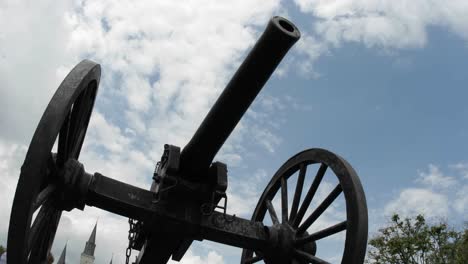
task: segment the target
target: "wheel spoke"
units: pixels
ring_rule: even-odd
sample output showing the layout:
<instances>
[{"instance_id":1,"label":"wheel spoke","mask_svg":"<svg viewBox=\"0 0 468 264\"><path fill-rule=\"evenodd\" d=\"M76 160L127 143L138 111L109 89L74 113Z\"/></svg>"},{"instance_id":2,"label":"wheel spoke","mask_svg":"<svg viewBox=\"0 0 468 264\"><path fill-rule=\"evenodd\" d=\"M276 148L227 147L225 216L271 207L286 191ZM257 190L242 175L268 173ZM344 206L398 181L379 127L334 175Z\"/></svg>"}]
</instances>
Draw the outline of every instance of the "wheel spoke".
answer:
<instances>
[{"instance_id":1,"label":"wheel spoke","mask_svg":"<svg viewBox=\"0 0 468 264\"><path fill-rule=\"evenodd\" d=\"M298 178L294 195L293 202L291 207L291 211L289 219L291 220L295 219L297 212L300 200L302 193L307 167L304 163L300 163L300 169Z\"/></svg>"},{"instance_id":2,"label":"wheel spoke","mask_svg":"<svg viewBox=\"0 0 468 264\"><path fill-rule=\"evenodd\" d=\"M48 245L47 250L48 252L51 249L60 220L61 214L62 213L61 211L56 209L54 212L54 213L49 222L48 233L47 240L45 245Z\"/></svg>"},{"instance_id":3,"label":"wheel spoke","mask_svg":"<svg viewBox=\"0 0 468 264\"><path fill-rule=\"evenodd\" d=\"M272 220L273 224L280 224L275 210L271 202L271 200L266 200L266 205L269 213Z\"/></svg>"},{"instance_id":4,"label":"wheel spoke","mask_svg":"<svg viewBox=\"0 0 468 264\"><path fill-rule=\"evenodd\" d=\"M48 200L48 199L55 190L56 189L56 185L54 184L50 184L40 192L33 204L33 211L36 211L44 202Z\"/></svg>"},{"instance_id":5,"label":"wheel spoke","mask_svg":"<svg viewBox=\"0 0 468 264\"><path fill-rule=\"evenodd\" d=\"M38 243L39 239L41 239L45 230L46 225L48 224L49 220L53 213L54 209L48 201L47 203L43 204L43 205L39 211L29 231L28 248L28 252L34 249Z\"/></svg>"},{"instance_id":6,"label":"wheel spoke","mask_svg":"<svg viewBox=\"0 0 468 264\"><path fill-rule=\"evenodd\" d=\"M52 207L49 216L45 219L46 223L40 232L40 236L38 240L36 240L36 244L31 244L31 249L29 263L41 263L45 261L51 248L54 239L61 213L62 212Z\"/></svg>"},{"instance_id":7,"label":"wheel spoke","mask_svg":"<svg viewBox=\"0 0 468 264\"><path fill-rule=\"evenodd\" d=\"M310 242L319 240L326 237L333 235L342 231L346 230L347 226L347 221L344 221L340 223L329 227L320 231L314 233L308 236L300 238L295 241L295 246L300 246Z\"/></svg>"},{"instance_id":8,"label":"wheel spoke","mask_svg":"<svg viewBox=\"0 0 468 264\"><path fill-rule=\"evenodd\" d=\"M339 195L342 191L341 185L339 183L333 190L325 199L316 209L304 222L297 230L298 235L299 234L304 233L315 221L333 202Z\"/></svg>"},{"instance_id":9,"label":"wheel spoke","mask_svg":"<svg viewBox=\"0 0 468 264\"><path fill-rule=\"evenodd\" d=\"M330 264L330 263L308 253L301 250L295 249L294 251L294 255L299 258L303 260L307 261L314 264Z\"/></svg>"},{"instance_id":10,"label":"wheel spoke","mask_svg":"<svg viewBox=\"0 0 468 264\"><path fill-rule=\"evenodd\" d=\"M297 228L301 222L318 188L323 178L328 167L327 165L322 163L316 175L312 184L309 189L303 202L296 216L293 221L293 228Z\"/></svg>"},{"instance_id":11,"label":"wheel spoke","mask_svg":"<svg viewBox=\"0 0 468 264\"><path fill-rule=\"evenodd\" d=\"M285 177L282 177L281 180L281 198L282 216L282 223L287 223L288 221L288 200L287 185L287 181Z\"/></svg>"}]
</instances>

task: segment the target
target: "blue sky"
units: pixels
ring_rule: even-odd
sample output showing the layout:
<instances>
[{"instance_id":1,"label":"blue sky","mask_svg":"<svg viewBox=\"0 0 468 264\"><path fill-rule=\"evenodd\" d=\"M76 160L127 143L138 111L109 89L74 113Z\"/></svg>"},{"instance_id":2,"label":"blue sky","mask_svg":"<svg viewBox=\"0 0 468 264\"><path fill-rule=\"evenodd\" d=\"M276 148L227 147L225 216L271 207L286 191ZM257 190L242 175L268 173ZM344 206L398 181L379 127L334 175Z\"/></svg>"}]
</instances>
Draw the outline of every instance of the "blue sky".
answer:
<instances>
[{"instance_id":1,"label":"blue sky","mask_svg":"<svg viewBox=\"0 0 468 264\"><path fill-rule=\"evenodd\" d=\"M419 1L277 1L240 1L233 3L207 0L199 3L184 2L144 1L140 3L104 1L65 1L59 5L46 0L33 3L8 1L0 5L0 24L15 20L15 26L0 29L0 101L5 110L0 113L0 194L3 201L1 217L8 220L19 169L36 124L57 86L71 68L83 58L99 61L103 68L101 85L81 160L89 172L95 171L147 189L155 163L159 160L164 143L184 146L226 83L273 15L283 15L295 23L304 35L287 56L217 157L229 166L229 212L249 218L262 191L278 167L292 155L304 149L316 147L328 149L346 158L359 174L367 196L371 236L394 211L407 216L423 213L434 221L445 220L458 227L468 219L468 153L468 108L467 102L468 64L468 5L465 0L446 3ZM75 263L95 222L99 217L96 262L106 262L114 252L114 263L123 263L127 228L127 220L93 208L86 208L84 213L80 211L66 212L62 218L53 251L57 257L68 239L67 259ZM238 263L240 251L208 242L195 244L181 263ZM343 237L325 242L318 252L331 261L339 263ZM326 225L338 219L344 208L338 206L318 224ZM0 227L0 244L6 243L8 225L5 221ZM324 184L324 195L328 187Z\"/></svg>"}]
</instances>

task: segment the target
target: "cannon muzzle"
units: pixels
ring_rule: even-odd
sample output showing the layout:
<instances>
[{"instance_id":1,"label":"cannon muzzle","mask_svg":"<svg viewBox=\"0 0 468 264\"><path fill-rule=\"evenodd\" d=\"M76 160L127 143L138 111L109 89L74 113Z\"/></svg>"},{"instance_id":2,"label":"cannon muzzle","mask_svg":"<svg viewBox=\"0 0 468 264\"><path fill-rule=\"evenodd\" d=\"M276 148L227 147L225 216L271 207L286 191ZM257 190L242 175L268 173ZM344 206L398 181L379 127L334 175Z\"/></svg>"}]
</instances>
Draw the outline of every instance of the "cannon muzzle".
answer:
<instances>
[{"instance_id":1,"label":"cannon muzzle","mask_svg":"<svg viewBox=\"0 0 468 264\"><path fill-rule=\"evenodd\" d=\"M300 33L296 26L289 21L281 17L275 16L270 20L266 29L260 38L247 56L201 124L192 138L182 151L180 159L180 170L190 177L197 177L205 173L211 164L215 156L247 110L284 56L292 46L300 37Z\"/></svg>"}]
</instances>

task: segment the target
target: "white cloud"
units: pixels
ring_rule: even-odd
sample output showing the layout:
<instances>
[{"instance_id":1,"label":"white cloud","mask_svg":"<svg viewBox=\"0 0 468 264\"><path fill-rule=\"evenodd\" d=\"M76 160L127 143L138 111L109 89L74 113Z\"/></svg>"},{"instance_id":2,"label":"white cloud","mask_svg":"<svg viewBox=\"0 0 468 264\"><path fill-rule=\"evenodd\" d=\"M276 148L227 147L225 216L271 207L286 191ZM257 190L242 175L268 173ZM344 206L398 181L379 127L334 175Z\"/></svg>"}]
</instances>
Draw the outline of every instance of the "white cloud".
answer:
<instances>
[{"instance_id":1,"label":"white cloud","mask_svg":"<svg viewBox=\"0 0 468 264\"><path fill-rule=\"evenodd\" d=\"M269 130L259 126L253 126L251 131L256 142L262 146L271 153L275 153L275 148L282 142L281 138L274 134Z\"/></svg>"},{"instance_id":2,"label":"white cloud","mask_svg":"<svg viewBox=\"0 0 468 264\"><path fill-rule=\"evenodd\" d=\"M462 175L464 179L468 179L468 163L460 162L458 163L450 166L450 167L456 170L460 174Z\"/></svg>"},{"instance_id":3,"label":"white cloud","mask_svg":"<svg viewBox=\"0 0 468 264\"><path fill-rule=\"evenodd\" d=\"M228 2L208 1L199 2L147 1L140 2L124 1L117 3L113 1L69 1L58 4L47 1L31 3L12 1L0 4L0 23L6 24L17 21L9 27L0 29L0 101L7 111L0 114L1 126L7 129L0 131L0 141L27 143L53 92L70 69L82 58L91 58L103 66L100 90L80 160L88 172L98 171L107 176L142 187L147 188L154 166L162 151L162 144L169 143L183 147L239 63L245 52L255 41L274 10L279 8L279 0L259 1ZM94 208L86 208L85 212L77 211L64 213L53 251L57 257L68 239L69 262L76 263L95 219L99 217L97 262L107 261L115 253L114 263L122 260L126 244L127 224L125 220ZM7 202L0 210L8 218L19 169L25 150L16 143L5 143L9 150L2 158L2 175L11 175L10 181L2 181L2 194ZM240 123L218 157L242 165L241 147L247 126ZM182 263L219 263L224 260L215 251L201 257L191 250ZM251 206L244 208L237 192L232 199L232 209L241 213L251 213ZM7 226L3 225L0 230L5 237ZM13 151L11 145L21 150ZM270 132L273 139L277 136Z\"/></svg>"},{"instance_id":4,"label":"white cloud","mask_svg":"<svg viewBox=\"0 0 468 264\"><path fill-rule=\"evenodd\" d=\"M301 62L299 67L300 73L304 76L310 76L314 78L317 78L321 75L313 69L313 64L318 58L324 54L328 53L327 45L324 42L309 34L305 33L306 34L302 34L301 41L298 43L297 48L298 53L306 55L307 59Z\"/></svg>"},{"instance_id":5,"label":"white cloud","mask_svg":"<svg viewBox=\"0 0 468 264\"><path fill-rule=\"evenodd\" d=\"M26 152L26 147L21 145L8 143L0 139L0 173L1 177L0 186L0 198L2 202L0 213L0 217L5 224L9 221L10 217L11 208L20 171L20 166L24 159ZM8 225L2 224L0 227L0 244L5 244L8 230Z\"/></svg>"},{"instance_id":6,"label":"white cloud","mask_svg":"<svg viewBox=\"0 0 468 264\"><path fill-rule=\"evenodd\" d=\"M390 215L394 213L398 213L404 216L413 216L417 214L422 214L428 217L445 218L450 215L452 219L461 219L466 218L468 198L467 197L468 187L464 182L464 177L449 176L439 167L429 163L427 171L418 171L419 175L414 182L418 185L401 189L396 197L388 202L383 211L385 215ZM463 162L458 164L449 166L449 168L460 170L464 169ZM464 176L462 172L460 176Z\"/></svg>"},{"instance_id":7,"label":"white cloud","mask_svg":"<svg viewBox=\"0 0 468 264\"><path fill-rule=\"evenodd\" d=\"M414 216L418 214L422 214L428 217L447 217L449 212L449 203L448 199L445 195L431 191L431 190L419 188L409 188L402 190L398 197L390 202L385 206L384 213L388 215L395 213L397 213L403 216Z\"/></svg>"},{"instance_id":8,"label":"white cloud","mask_svg":"<svg viewBox=\"0 0 468 264\"><path fill-rule=\"evenodd\" d=\"M466 205L468 201L467 195L468 191L468 186L462 182L464 180L459 177L452 177L446 176L446 172L433 164L429 164L427 172L418 171L419 176L417 176L413 186L403 188L397 192L397 194L381 208L369 208L369 219L374 221L369 221L369 229L371 236L375 235L378 229L386 225L386 219L393 214L396 213L403 217L414 217L419 214L421 214L431 221L449 221L450 224L456 226L466 219L468 211Z\"/></svg>"},{"instance_id":9,"label":"white cloud","mask_svg":"<svg viewBox=\"0 0 468 264\"><path fill-rule=\"evenodd\" d=\"M102 1L98 4L85 2L79 13L69 13L67 17L73 29L71 35L72 40L68 46L69 51L74 54L89 54L104 65L105 73L122 78L122 85L118 88L117 94L124 99L127 106L120 117L135 133L137 138L145 138L146 144L152 157L159 156L162 144L169 143L183 147L200 122L238 64L246 49L252 45L273 11L280 9L278 0L269 1L240 1L228 4L215 1L205 1L196 4L205 8L192 8L188 3L147 1L135 4L125 1L117 5L112 1ZM272 153L281 140L269 127L263 129L256 137L262 139L254 142L263 146ZM228 159L240 163L241 156L234 152L220 152ZM263 120L274 120L274 114L266 111ZM116 88L106 88L103 96L116 93ZM244 137L242 130L237 136ZM223 148L231 144L231 140Z\"/></svg>"},{"instance_id":10,"label":"white cloud","mask_svg":"<svg viewBox=\"0 0 468 264\"><path fill-rule=\"evenodd\" d=\"M3 108L0 112L0 138L24 143L28 142L35 128L42 113L53 93L65 76L64 72L60 70L63 65L70 62L70 56L66 53L65 46L68 41L70 27L63 21L64 14L70 7L69 1L62 1L58 2L47 0L43 1L1 1L0 6L0 24L4 26L0 30L0 104Z\"/></svg>"},{"instance_id":11,"label":"white cloud","mask_svg":"<svg viewBox=\"0 0 468 264\"><path fill-rule=\"evenodd\" d=\"M455 178L453 177L448 176L444 175L438 167L432 164L428 164L428 172L421 171L420 170L418 179L416 181L425 185L432 188L448 188L454 186L457 182Z\"/></svg>"},{"instance_id":12,"label":"white cloud","mask_svg":"<svg viewBox=\"0 0 468 264\"><path fill-rule=\"evenodd\" d=\"M265 186L265 180L262 176L266 173L260 169L253 173L252 177L248 177L248 182L244 180L239 182L239 181L229 181L229 187L227 191L228 201L228 208L227 212L230 214L234 214L249 219L252 215Z\"/></svg>"},{"instance_id":13,"label":"white cloud","mask_svg":"<svg viewBox=\"0 0 468 264\"><path fill-rule=\"evenodd\" d=\"M268 173L263 169L258 169L253 175L256 181L257 182L261 182L268 178Z\"/></svg>"},{"instance_id":14,"label":"white cloud","mask_svg":"<svg viewBox=\"0 0 468 264\"><path fill-rule=\"evenodd\" d=\"M312 15L313 19L313 25L310 32L305 31L302 41L298 45L298 52L308 56L308 60L300 59L298 66L299 72L304 76L319 77L320 73L314 70L314 64L319 57L329 52L329 47L340 47L347 42L354 42L362 44L370 48L378 48L379 52L391 54L400 49L407 49L422 48L427 44L430 27L439 27L448 30L454 34L468 41L468 2L464 0L443 1L409 0L376 1L371 0L294 0L301 12ZM396 67L408 67L408 63L404 64L397 64Z\"/></svg>"},{"instance_id":15,"label":"white cloud","mask_svg":"<svg viewBox=\"0 0 468 264\"><path fill-rule=\"evenodd\" d=\"M86 144L92 147L101 147L114 154L120 154L124 152L124 151L128 151L131 144L131 138L123 134L120 128L111 123L106 119L104 115L97 111L94 111L91 118L86 139Z\"/></svg>"},{"instance_id":16,"label":"white cloud","mask_svg":"<svg viewBox=\"0 0 468 264\"><path fill-rule=\"evenodd\" d=\"M223 257L216 252L214 251L210 251L206 256L202 257L203 256L194 255L192 251L190 250L189 249L181 262L178 262L170 260L169 263L174 264L178 263L187 264L220 264L224 263Z\"/></svg>"},{"instance_id":17,"label":"white cloud","mask_svg":"<svg viewBox=\"0 0 468 264\"><path fill-rule=\"evenodd\" d=\"M183 147L239 63L245 52L254 42L263 26L274 11L281 10L280 0L223 2L206 0L196 2L154 1L85 1L77 0L57 3L50 1L5 1L0 4L0 25L11 25L0 30L0 102L5 110L0 115L0 152L0 167L2 178L0 197L7 201L0 209L3 219L8 219L14 188L27 143L51 95L70 68L82 58L92 58L103 65L103 77L97 105L98 111L93 114L81 160L89 172L98 171L108 176L146 188L154 166L154 161L158 160L164 143L170 143ZM466 5L461 0L443 4L446 13L437 8L421 8L422 1L408 2L410 11L423 16L415 16L415 21L396 11L397 4L375 5L367 1L352 2L298 1L303 11L311 12L320 20L313 34L304 34L303 42L298 43L299 54L307 54L309 61L302 65L304 72L312 70L312 62L327 50L325 41L338 45L343 41L361 41L368 46L401 47L417 47L425 44L427 25L441 24L466 38ZM98 231L99 261L107 261L114 250L117 259L122 259L126 243L127 224L125 220L94 208L87 208L84 213L79 211L64 214L54 248L55 256L59 255L65 241L69 239L69 252L72 262L76 262L91 228L97 217L102 224ZM218 156L221 161L243 166L245 149L239 143L247 141L262 146L272 153L283 140L274 131L285 118L280 114L291 104L281 99L266 96L249 115L250 119L239 125ZM230 189L230 207L234 213L250 215L262 189L253 184ZM196 252L189 251L183 263L218 263L224 260L214 251L200 258ZM264 178L265 172L260 172L255 176L259 181ZM461 201L453 206L465 211ZM4 235L7 227L2 225L0 230ZM291 65L285 65L283 75ZM434 2L428 3L440 7Z\"/></svg>"},{"instance_id":18,"label":"white cloud","mask_svg":"<svg viewBox=\"0 0 468 264\"><path fill-rule=\"evenodd\" d=\"M69 48L79 54L93 53L94 57L112 71L121 75L124 82L121 88L130 109L137 112L150 111L154 117L150 124L150 129L162 130L160 126L162 121L184 125L171 133L186 139L188 134L185 130L192 131L215 97L221 90L234 65L238 65L241 53L253 43L258 33L254 26L264 24L273 10L278 7L278 1L250 1L240 1L229 5L215 1L204 1L196 4L205 8L194 8L186 2L158 1L146 1L135 3L126 0L116 5L113 1L101 1L99 4L84 2L82 12L70 15L70 19L75 24ZM103 26L102 21L106 21L107 27ZM172 119L165 120L166 115ZM156 75L157 79L152 81Z\"/></svg>"},{"instance_id":19,"label":"white cloud","mask_svg":"<svg viewBox=\"0 0 468 264\"><path fill-rule=\"evenodd\" d=\"M286 109L286 105L284 105L284 103L280 98L271 96L272 95L264 95L266 96L261 96L259 99L259 103L264 111L268 113L278 112L283 111Z\"/></svg>"},{"instance_id":20,"label":"white cloud","mask_svg":"<svg viewBox=\"0 0 468 264\"><path fill-rule=\"evenodd\" d=\"M453 206L456 211L460 214L466 219L468 216L468 185L464 185L456 194L456 198L455 198Z\"/></svg>"},{"instance_id":21,"label":"white cloud","mask_svg":"<svg viewBox=\"0 0 468 264\"><path fill-rule=\"evenodd\" d=\"M361 0L294 0L303 12L310 13L318 19L315 28L316 33L323 37L325 41L338 46L344 41L360 42L369 47L402 48L410 48L421 47L426 44L429 26L441 26L468 40L468 18L466 14L468 10L468 2L463 0L445 1L405 0L383 1Z\"/></svg>"}]
</instances>

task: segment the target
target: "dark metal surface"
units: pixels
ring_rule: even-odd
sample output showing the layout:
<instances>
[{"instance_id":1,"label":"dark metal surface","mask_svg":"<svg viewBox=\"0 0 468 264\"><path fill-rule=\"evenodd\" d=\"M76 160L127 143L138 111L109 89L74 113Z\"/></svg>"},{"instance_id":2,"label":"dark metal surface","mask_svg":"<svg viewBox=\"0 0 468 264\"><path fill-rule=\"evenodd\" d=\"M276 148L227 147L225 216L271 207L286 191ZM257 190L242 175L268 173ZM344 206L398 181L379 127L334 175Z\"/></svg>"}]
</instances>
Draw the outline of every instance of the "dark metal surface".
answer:
<instances>
[{"instance_id":1,"label":"dark metal surface","mask_svg":"<svg viewBox=\"0 0 468 264\"><path fill-rule=\"evenodd\" d=\"M256 97L275 69L287 52L300 37L300 33L296 26L284 18L278 17L273 17L270 21L266 29L228 84L192 138L182 151L181 158L181 168L188 177L202 177L204 172L209 168L214 157Z\"/></svg>"},{"instance_id":2,"label":"dark metal surface","mask_svg":"<svg viewBox=\"0 0 468 264\"><path fill-rule=\"evenodd\" d=\"M95 206L119 215L143 221L152 221L151 229L151 233L167 234L163 241L170 244L171 239L177 238L177 234L181 234L182 237L199 240L206 239L238 247L245 247L253 249L263 249L268 246L268 238L266 228L261 222L255 222L220 212L214 211L206 216L199 209L193 210L188 207L180 213L171 209L166 202L157 199L155 193L109 178L98 173L95 173L91 180L86 197L86 204L90 206ZM156 241L150 242L157 244L163 247L168 247ZM83 177L90 177L88 173L83 172ZM148 244L144 248L152 247ZM152 250L151 254L157 255Z\"/></svg>"},{"instance_id":3,"label":"dark metal surface","mask_svg":"<svg viewBox=\"0 0 468 264\"><path fill-rule=\"evenodd\" d=\"M287 161L275 174L263 193L252 216L252 221L265 221L265 217L268 211L273 223L272 231L276 229L280 238L273 250L261 251L254 251L245 249L242 254L241 263L252 263L263 260L267 263L328 263L320 258L320 251L317 247L315 242L326 237L345 231L346 237L342 259L342 264L361 264L364 260L367 242L367 207L363 190L360 181L352 167L342 158L326 150L320 149L310 149L299 153ZM344 194L346 209L346 220L319 231L309 234L308 229L330 206L342 192ZM339 183L317 207L307 217L306 214L328 168L337 178ZM321 164L300 205L300 199L303 190L306 173L311 164ZM290 212L287 210L288 198L286 191L288 179L295 177L297 176L295 191ZM281 222L272 203L277 193L281 201Z\"/></svg>"},{"instance_id":4,"label":"dark metal surface","mask_svg":"<svg viewBox=\"0 0 468 264\"><path fill-rule=\"evenodd\" d=\"M100 69L99 64L86 60L76 66L67 76L61 84L48 105L39 123L32 139L24 162L22 167L13 203L8 234L8 263L16 264L29 263L42 263L46 258L52 244L59 221L63 207L59 201L62 188L59 178L65 161L70 158L78 159L93 106L100 78ZM55 156L51 152L58 136L58 152ZM33 222L33 213L39 211Z\"/></svg>"},{"instance_id":5,"label":"dark metal surface","mask_svg":"<svg viewBox=\"0 0 468 264\"><path fill-rule=\"evenodd\" d=\"M273 17L265 31L231 80L190 141L181 152L178 146L165 145L163 154L153 176L153 182L148 191L96 173L90 175L78 160L88 125L100 79L100 67L93 62L85 60L78 64L63 81L48 106L35 132L22 167L12 209L8 238L8 261L13 264L42 263L50 250L60 218L62 210L83 209L86 205L95 207L130 218L129 245L126 252L128 260L132 249L140 251L136 264L165 264L170 258L180 261L194 240L210 240L244 249L241 263L252 263L264 260L268 263L324 263L316 253L321 251L317 248L317 241L340 232L346 231L345 249L342 263L356 264L363 262L367 238L367 210L364 194L357 175L348 163L337 155L322 149L311 149L300 153L288 160L277 172L262 195L251 220L244 219L228 214L228 199L226 192L228 185L227 165L220 162L212 162L215 156L287 52L300 37L300 33L292 23L281 17ZM329 207L344 192L347 216L345 220L322 230L309 234L308 229ZM306 213L326 172L330 167L340 182L335 188L310 215ZM321 163L320 167L307 192L303 194L308 164ZM288 180L296 171L298 176L291 205L288 200ZM277 193L281 200L280 210L276 211L272 200ZM267 211L273 223L269 227L264 221ZM57 153L51 152L58 137Z\"/></svg>"},{"instance_id":6,"label":"dark metal surface","mask_svg":"<svg viewBox=\"0 0 468 264\"><path fill-rule=\"evenodd\" d=\"M95 173L90 183L88 191L86 195L86 204L90 206L94 206L119 215L138 220L149 220L154 212L161 207L157 207L156 199L153 192L148 191L119 181L106 177L98 173Z\"/></svg>"},{"instance_id":7,"label":"dark metal surface","mask_svg":"<svg viewBox=\"0 0 468 264\"><path fill-rule=\"evenodd\" d=\"M230 215L226 215L219 212L214 212L211 216L203 218L200 224L201 232L201 238L241 248L248 248L254 250L261 250L266 248L269 246L268 227L264 226L261 222L252 221Z\"/></svg>"},{"instance_id":8,"label":"dark metal surface","mask_svg":"<svg viewBox=\"0 0 468 264\"><path fill-rule=\"evenodd\" d=\"M201 211L205 214L213 210L225 193L227 186L227 177L225 165L218 163L212 163L214 157L273 72L287 52L300 37L299 31L292 23L281 17L274 17L270 21L266 29L237 71L200 126L191 140L181 152L176 146L165 145L165 153L162 158L151 188L156 194L159 200L169 203L172 211L185 211L189 208L196 211ZM156 233L150 234L139 234L138 237L147 237L144 247L144 252L140 254L142 263L146 263L146 255L150 254L155 256L147 259L151 260L157 257L160 261L153 263L165 263L171 255L175 259L179 259L186 250L191 241L184 238L185 234L173 233L168 242L166 232ZM154 241L164 239L166 243ZM188 216L193 214L185 212Z\"/></svg>"}]
</instances>

